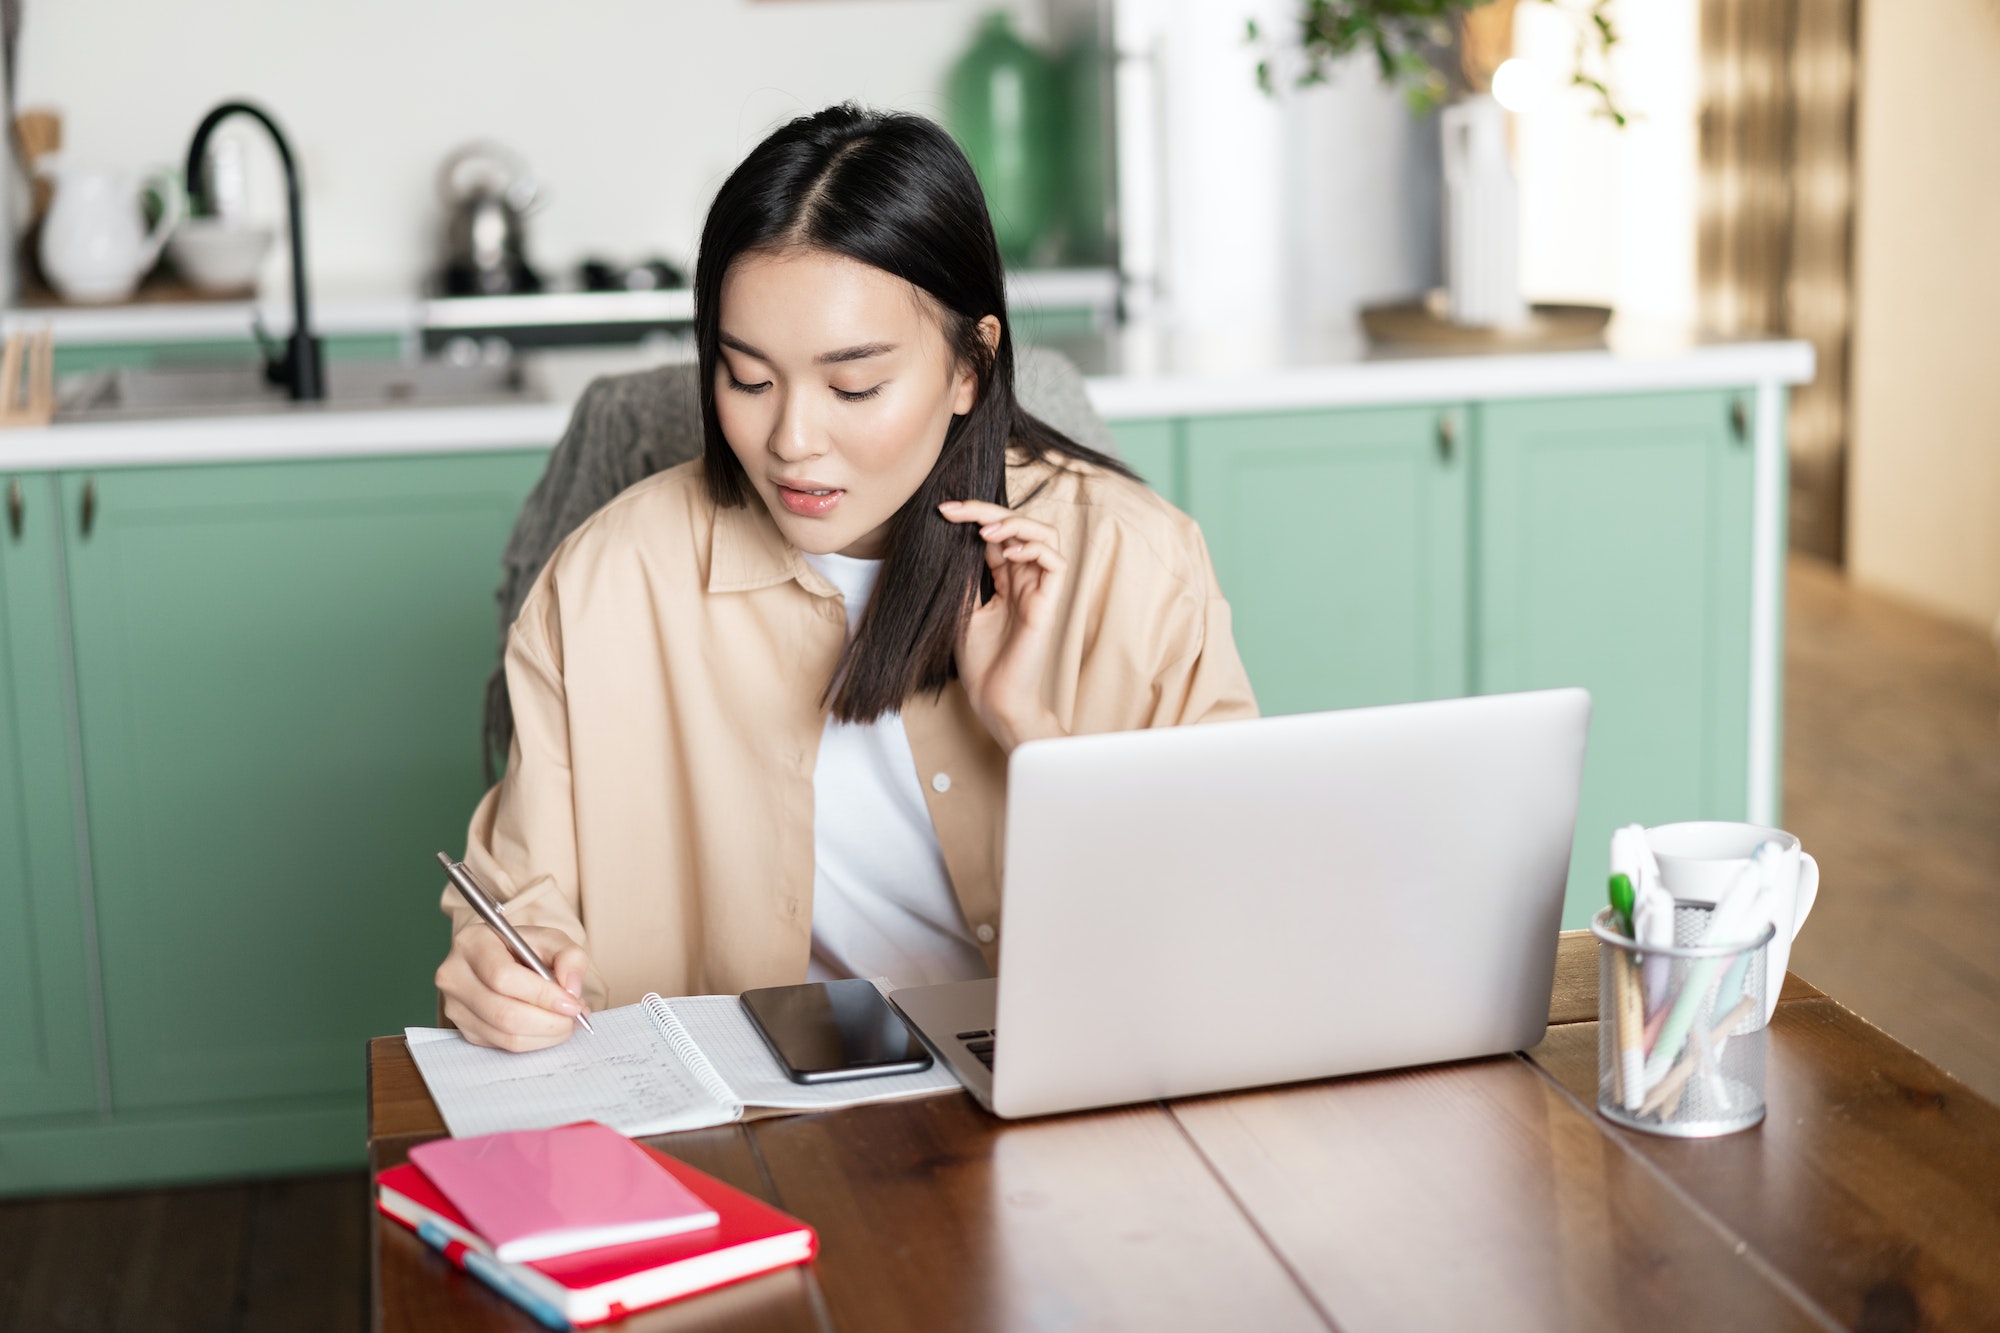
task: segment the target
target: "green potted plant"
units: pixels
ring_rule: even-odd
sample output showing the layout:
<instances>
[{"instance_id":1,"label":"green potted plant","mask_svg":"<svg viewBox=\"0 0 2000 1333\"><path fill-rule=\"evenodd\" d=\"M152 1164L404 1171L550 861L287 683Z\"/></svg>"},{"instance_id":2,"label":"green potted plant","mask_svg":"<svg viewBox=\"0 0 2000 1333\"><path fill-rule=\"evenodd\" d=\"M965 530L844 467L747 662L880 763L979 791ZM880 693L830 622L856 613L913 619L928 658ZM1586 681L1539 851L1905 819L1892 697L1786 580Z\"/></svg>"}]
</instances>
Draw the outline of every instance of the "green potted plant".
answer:
<instances>
[{"instance_id":1,"label":"green potted plant","mask_svg":"<svg viewBox=\"0 0 2000 1333\"><path fill-rule=\"evenodd\" d=\"M1297 61L1293 82L1302 88L1330 81L1334 64L1359 50L1373 53L1381 79L1401 90L1413 111L1421 115L1466 92L1483 92L1505 50L1516 0L1298 0L1289 40L1271 38L1254 19L1247 20L1247 40L1261 51L1256 78L1267 94L1276 91L1276 66L1291 52ZM1606 78L1596 72L1619 39L1610 12L1612 0L1529 0L1566 10L1577 19L1576 57L1569 82L1596 95L1596 112L1622 127L1628 122Z\"/></svg>"}]
</instances>

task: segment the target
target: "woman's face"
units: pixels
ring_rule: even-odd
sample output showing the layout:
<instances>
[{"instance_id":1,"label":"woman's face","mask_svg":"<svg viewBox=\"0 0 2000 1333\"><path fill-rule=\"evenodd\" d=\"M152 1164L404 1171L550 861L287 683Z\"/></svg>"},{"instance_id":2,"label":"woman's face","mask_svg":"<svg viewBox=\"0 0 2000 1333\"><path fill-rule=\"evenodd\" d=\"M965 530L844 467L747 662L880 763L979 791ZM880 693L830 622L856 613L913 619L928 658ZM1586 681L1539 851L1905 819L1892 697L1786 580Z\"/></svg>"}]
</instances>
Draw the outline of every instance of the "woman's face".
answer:
<instances>
[{"instance_id":1,"label":"woman's face","mask_svg":"<svg viewBox=\"0 0 2000 1333\"><path fill-rule=\"evenodd\" d=\"M785 536L804 552L880 559L886 546L886 524L927 478L940 453L951 418L972 409L978 388L973 370L959 364L917 288L905 280L860 262L818 250L790 250L779 253L748 252L731 263L722 283L715 399L723 435Z\"/></svg>"}]
</instances>

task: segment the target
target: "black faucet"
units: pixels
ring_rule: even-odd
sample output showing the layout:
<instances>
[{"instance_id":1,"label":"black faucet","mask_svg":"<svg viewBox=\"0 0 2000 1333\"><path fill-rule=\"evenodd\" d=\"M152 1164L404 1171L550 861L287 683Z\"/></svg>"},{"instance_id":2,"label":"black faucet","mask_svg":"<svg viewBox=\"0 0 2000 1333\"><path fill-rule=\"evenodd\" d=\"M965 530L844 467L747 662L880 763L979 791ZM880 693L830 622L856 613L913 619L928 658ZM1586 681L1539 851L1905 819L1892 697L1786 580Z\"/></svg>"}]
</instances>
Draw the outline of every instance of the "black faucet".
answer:
<instances>
[{"instance_id":1,"label":"black faucet","mask_svg":"<svg viewBox=\"0 0 2000 1333\"><path fill-rule=\"evenodd\" d=\"M271 382L286 385L293 400L318 400L326 397L320 342L310 331L303 235L303 214L297 168L287 140L273 119L259 107L245 102L229 102L217 106L202 119L191 144L185 173L191 212L201 212L207 205L204 174L208 141L219 123L237 113L248 115L263 125L274 143L285 171L289 220L293 309L293 324L288 346L280 353L264 340L260 324L258 334L266 349L266 376Z\"/></svg>"}]
</instances>

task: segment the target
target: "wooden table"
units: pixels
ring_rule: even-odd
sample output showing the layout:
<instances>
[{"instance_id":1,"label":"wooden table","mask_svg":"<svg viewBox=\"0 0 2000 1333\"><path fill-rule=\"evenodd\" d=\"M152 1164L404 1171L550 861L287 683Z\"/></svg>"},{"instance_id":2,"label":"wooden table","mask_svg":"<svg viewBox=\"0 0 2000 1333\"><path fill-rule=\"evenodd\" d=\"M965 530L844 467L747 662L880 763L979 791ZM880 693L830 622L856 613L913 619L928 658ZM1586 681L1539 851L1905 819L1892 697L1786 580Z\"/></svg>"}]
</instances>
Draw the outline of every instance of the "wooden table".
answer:
<instances>
[{"instance_id":1,"label":"wooden table","mask_svg":"<svg viewBox=\"0 0 2000 1333\"><path fill-rule=\"evenodd\" d=\"M962 1094L767 1120L651 1140L689 1162L812 1223L822 1239L818 1262L639 1315L620 1328L653 1330L1246 1329L2000 1329L2000 1110L1797 977L1790 978L1769 1033L1766 1122L1723 1140L1678 1141L1624 1131L1596 1115L1595 945L1582 932L1564 938L1547 1039L1524 1055L1025 1122L999 1122ZM527 1317L380 1217L371 1270L375 1327L386 1332L535 1329ZM370 1163L378 1171L445 1129L400 1036L370 1042Z\"/></svg>"}]
</instances>

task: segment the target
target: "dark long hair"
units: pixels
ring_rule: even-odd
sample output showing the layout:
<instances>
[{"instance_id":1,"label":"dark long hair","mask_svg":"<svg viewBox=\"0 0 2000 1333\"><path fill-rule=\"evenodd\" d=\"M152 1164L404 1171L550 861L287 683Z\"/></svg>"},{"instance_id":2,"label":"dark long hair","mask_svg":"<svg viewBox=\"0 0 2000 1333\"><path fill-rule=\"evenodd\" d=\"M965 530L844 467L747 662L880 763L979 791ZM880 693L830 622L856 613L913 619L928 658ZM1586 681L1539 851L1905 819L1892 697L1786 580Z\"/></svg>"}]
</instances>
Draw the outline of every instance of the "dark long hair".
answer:
<instances>
[{"instance_id":1,"label":"dark long hair","mask_svg":"<svg viewBox=\"0 0 2000 1333\"><path fill-rule=\"evenodd\" d=\"M751 503L756 492L722 433L715 403L722 284L731 262L746 252L804 247L836 253L904 278L930 297L954 356L977 372L977 398L972 410L951 420L939 458L924 482L890 520L883 573L829 689L831 712L844 721L869 722L921 692L940 692L956 673L954 651L960 628L990 586L977 525L948 523L937 511L942 501L978 498L1006 504L1005 468L1010 444L1036 459L1070 458L1130 476L1120 462L1077 443L1021 409L1015 398L1013 341L1006 311L1003 269L981 189L966 158L944 130L925 118L841 104L792 121L761 142L723 183L704 224L695 274L695 322L707 489L718 508ZM992 350L977 333L980 320L996 316L1002 334Z\"/></svg>"}]
</instances>

